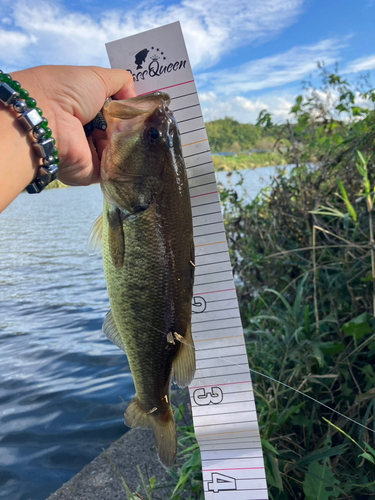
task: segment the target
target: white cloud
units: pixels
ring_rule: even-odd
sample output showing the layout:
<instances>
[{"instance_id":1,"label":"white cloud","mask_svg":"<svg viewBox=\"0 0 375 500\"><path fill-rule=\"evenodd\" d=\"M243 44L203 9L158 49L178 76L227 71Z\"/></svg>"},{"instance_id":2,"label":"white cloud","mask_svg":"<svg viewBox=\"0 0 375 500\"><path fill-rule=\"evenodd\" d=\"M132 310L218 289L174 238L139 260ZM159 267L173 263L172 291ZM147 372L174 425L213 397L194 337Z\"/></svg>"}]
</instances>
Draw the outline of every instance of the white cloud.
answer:
<instances>
[{"instance_id":1,"label":"white cloud","mask_svg":"<svg viewBox=\"0 0 375 500\"><path fill-rule=\"evenodd\" d=\"M255 101L248 99L245 98L241 96L238 96L234 98L235 102L237 103L239 107L247 111L255 112L256 111L258 112L262 110L267 108L267 105L258 99Z\"/></svg>"},{"instance_id":2,"label":"white cloud","mask_svg":"<svg viewBox=\"0 0 375 500\"><path fill-rule=\"evenodd\" d=\"M371 55L371 56L359 58L353 61L347 65L343 72L344 74L351 73L356 73L362 71L368 71L374 69L375 69L375 55Z\"/></svg>"},{"instance_id":3,"label":"white cloud","mask_svg":"<svg viewBox=\"0 0 375 500\"><path fill-rule=\"evenodd\" d=\"M249 62L229 70L224 70L209 72L199 75L197 79L198 86L206 90L211 90L216 93L235 94L279 86L300 80L316 70L318 61L324 61L327 66L339 60L339 49L346 46L346 39L328 39L309 46L297 46L285 52Z\"/></svg>"},{"instance_id":4,"label":"white cloud","mask_svg":"<svg viewBox=\"0 0 375 500\"><path fill-rule=\"evenodd\" d=\"M104 43L178 20L181 22L191 61L196 68L213 66L225 54L242 45L268 40L293 23L301 11L304 0L252 0L250 7L248 0L238 0L234 3L223 0L183 0L177 4L164 7L160 4L152 7L145 3L129 10L110 10L109 5L104 6L101 15L96 17L72 11L58 3L36 0L32 3L20 0L12 5L5 0L6 6L6 18L3 17L3 26L11 22L12 27L20 31L29 43L22 45L19 49L17 60L18 64L98 64L108 66ZM8 51L0 51L0 64L5 65L14 64L14 59L8 56ZM0 33L0 43L4 43L1 38L8 36L4 30Z\"/></svg>"},{"instance_id":5,"label":"white cloud","mask_svg":"<svg viewBox=\"0 0 375 500\"><path fill-rule=\"evenodd\" d=\"M0 54L6 54L7 58L13 61L19 57L19 53L23 51L26 47L30 47L37 42L37 38L33 35L29 35L16 31L9 31L0 29Z\"/></svg>"},{"instance_id":6,"label":"white cloud","mask_svg":"<svg viewBox=\"0 0 375 500\"><path fill-rule=\"evenodd\" d=\"M231 117L242 123L255 123L261 110L265 109L273 114L276 122L284 121L290 117L289 113L295 99L296 95L288 93L281 94L271 93L265 94L255 100L244 98L243 96L225 97L212 93L198 94L201 102L203 114L205 121L223 118L227 116Z\"/></svg>"}]
</instances>

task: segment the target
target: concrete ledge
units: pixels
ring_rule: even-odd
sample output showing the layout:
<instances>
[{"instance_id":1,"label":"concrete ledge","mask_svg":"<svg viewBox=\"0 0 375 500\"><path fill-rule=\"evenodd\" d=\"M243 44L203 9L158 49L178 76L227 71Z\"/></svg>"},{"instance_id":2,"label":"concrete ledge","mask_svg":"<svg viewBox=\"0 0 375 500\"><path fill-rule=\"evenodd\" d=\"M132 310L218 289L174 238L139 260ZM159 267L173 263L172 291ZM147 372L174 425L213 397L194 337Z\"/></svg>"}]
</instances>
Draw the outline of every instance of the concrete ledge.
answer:
<instances>
[{"instance_id":1,"label":"concrete ledge","mask_svg":"<svg viewBox=\"0 0 375 500\"><path fill-rule=\"evenodd\" d=\"M141 482L137 469L138 464L146 481L148 476L154 476L157 484L170 484L171 486L155 490L155 496L162 499L169 498L173 490L172 479L157 458L152 431L141 429L132 429L125 434L108 448L107 453L119 472L123 477L133 493ZM126 498L125 491L120 478L116 474L106 456L102 453L75 476L54 493L49 496L47 500L122 500ZM189 405L189 397L187 389L172 392L172 406L184 405L184 415L189 424L191 423L191 413ZM143 498L143 487L140 492ZM186 424L180 422L181 426Z\"/></svg>"}]
</instances>

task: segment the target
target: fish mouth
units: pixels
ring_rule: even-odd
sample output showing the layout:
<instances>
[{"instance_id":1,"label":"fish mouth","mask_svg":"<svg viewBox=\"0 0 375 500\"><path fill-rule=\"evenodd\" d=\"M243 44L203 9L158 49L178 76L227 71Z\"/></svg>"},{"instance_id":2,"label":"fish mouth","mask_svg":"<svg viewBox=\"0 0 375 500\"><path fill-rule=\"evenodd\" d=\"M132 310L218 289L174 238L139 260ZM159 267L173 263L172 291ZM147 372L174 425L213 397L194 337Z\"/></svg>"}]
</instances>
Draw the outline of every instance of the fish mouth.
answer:
<instances>
[{"instance_id":1,"label":"fish mouth","mask_svg":"<svg viewBox=\"0 0 375 500\"><path fill-rule=\"evenodd\" d=\"M108 125L107 132L108 140L113 134L120 133L123 139L129 138L138 134L147 118L159 109L173 117L172 111L169 109L170 99L169 95L163 92L152 93L117 101L110 99L106 100L103 107L103 115Z\"/></svg>"}]
</instances>

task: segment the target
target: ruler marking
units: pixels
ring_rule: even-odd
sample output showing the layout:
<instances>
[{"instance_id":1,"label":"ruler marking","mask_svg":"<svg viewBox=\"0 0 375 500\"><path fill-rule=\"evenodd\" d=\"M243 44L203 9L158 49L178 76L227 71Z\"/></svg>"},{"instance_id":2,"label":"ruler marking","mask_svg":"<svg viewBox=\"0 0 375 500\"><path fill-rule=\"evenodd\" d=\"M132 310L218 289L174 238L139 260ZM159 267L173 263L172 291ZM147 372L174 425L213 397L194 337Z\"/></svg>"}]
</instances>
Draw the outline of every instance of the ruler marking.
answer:
<instances>
[{"instance_id":1,"label":"ruler marking","mask_svg":"<svg viewBox=\"0 0 375 500\"><path fill-rule=\"evenodd\" d=\"M213 318L208 320L194 321L193 323L194 325L198 324L205 323L213 321L223 320L223 318ZM239 311L238 307L234 307L236 308L226 309L222 309L227 311L230 310L234 310ZM226 318L229 319L233 319L230 317ZM216 311L211 311L214 312L218 312ZM238 315L236 317L240 315L238 313Z\"/></svg>"},{"instance_id":2,"label":"ruler marking","mask_svg":"<svg viewBox=\"0 0 375 500\"><path fill-rule=\"evenodd\" d=\"M219 214L220 213L221 215L221 211L214 211L216 212L212 212L205 214L201 214L193 216L193 219L199 217L203 217L213 215ZM227 253L226 250L225 253Z\"/></svg>"},{"instance_id":3,"label":"ruler marking","mask_svg":"<svg viewBox=\"0 0 375 500\"><path fill-rule=\"evenodd\" d=\"M191 130L184 132L180 133L181 137L183 135L189 134L187 133L191 133L201 130L205 130L205 127L201 127L203 128L199 128L197 129Z\"/></svg>"},{"instance_id":4,"label":"ruler marking","mask_svg":"<svg viewBox=\"0 0 375 500\"><path fill-rule=\"evenodd\" d=\"M222 224L222 221L216 221L218 222L214 222L201 224L194 225L194 229L200 227L208 226L212 226L214 224ZM208 234L212 234L214 233L210 233Z\"/></svg>"},{"instance_id":5,"label":"ruler marking","mask_svg":"<svg viewBox=\"0 0 375 500\"><path fill-rule=\"evenodd\" d=\"M177 96L176 96L172 98L171 97L171 101L175 100L176 99L186 97L190 95L195 95L197 94L196 90L195 92L190 93ZM189 83L188 81L187 83Z\"/></svg>"},{"instance_id":6,"label":"ruler marking","mask_svg":"<svg viewBox=\"0 0 375 500\"><path fill-rule=\"evenodd\" d=\"M203 116L201 115L194 117L183 120L179 120L179 123L182 123L190 121L201 118L203 118Z\"/></svg>"},{"instance_id":7,"label":"ruler marking","mask_svg":"<svg viewBox=\"0 0 375 500\"><path fill-rule=\"evenodd\" d=\"M183 110L190 109L190 108L200 106L199 102L198 104L196 104L185 107L178 109L173 110L174 113L176 113Z\"/></svg>"},{"instance_id":8,"label":"ruler marking","mask_svg":"<svg viewBox=\"0 0 375 500\"><path fill-rule=\"evenodd\" d=\"M188 83L194 83L194 80L191 80L184 82L168 86L153 90L140 94L137 95L145 95L162 90L179 86L184 85Z\"/></svg>"},{"instance_id":9,"label":"ruler marking","mask_svg":"<svg viewBox=\"0 0 375 500\"><path fill-rule=\"evenodd\" d=\"M254 403L255 400L253 399L248 400L246 399L242 399L240 400L235 402L229 401L231 402L221 402L220 405L238 404L239 403L245 402ZM226 395L239 394L243 394L249 391L238 391L236 392L225 393ZM192 408L202 408L202 406L194 404L193 403Z\"/></svg>"},{"instance_id":10,"label":"ruler marking","mask_svg":"<svg viewBox=\"0 0 375 500\"><path fill-rule=\"evenodd\" d=\"M229 457L215 458L211 457L208 459L205 460L208 461L220 461L233 460L256 459L263 458L263 457L262 453L260 456L254 456L250 455L250 456L233 457ZM219 450L215 450L213 451L217 451ZM224 451L228 451L230 450L226 450Z\"/></svg>"},{"instance_id":11,"label":"ruler marking","mask_svg":"<svg viewBox=\"0 0 375 500\"><path fill-rule=\"evenodd\" d=\"M238 384L251 384L251 381L249 380L250 381L232 382L225 383L219 384L216 385L218 386L222 386ZM208 385L202 385L194 387L190 387L189 385L189 389L197 389L207 387L212 387L212 384ZM245 372L246 375L249 372Z\"/></svg>"},{"instance_id":12,"label":"ruler marking","mask_svg":"<svg viewBox=\"0 0 375 500\"><path fill-rule=\"evenodd\" d=\"M229 422L218 423L210 424L194 424L195 429L196 428L205 427L217 427L224 426L229 424L234 425L248 423L252 423L257 422L257 419L253 420L248 420L236 422L233 421ZM238 458L239 457L235 458L238 459ZM246 413L248 412L243 412ZM232 415L234 414L229 414Z\"/></svg>"},{"instance_id":13,"label":"ruler marking","mask_svg":"<svg viewBox=\"0 0 375 500\"><path fill-rule=\"evenodd\" d=\"M217 191L213 192L212 192L200 194L192 196L189 198L194 198L202 196L205 196L213 194L217 194Z\"/></svg>"},{"instance_id":14,"label":"ruler marking","mask_svg":"<svg viewBox=\"0 0 375 500\"><path fill-rule=\"evenodd\" d=\"M220 203L218 202L220 201L216 200L212 202L207 202L202 204L194 205L196 206L192 207L193 209L199 207L213 204Z\"/></svg>"},{"instance_id":15,"label":"ruler marking","mask_svg":"<svg viewBox=\"0 0 375 500\"><path fill-rule=\"evenodd\" d=\"M249 470L260 469L264 469L264 466L259 466L261 467L254 467L240 468L236 468L218 469L202 469L202 472L211 472L220 471L239 470ZM258 488L258 490L265 490L268 488Z\"/></svg>"},{"instance_id":16,"label":"ruler marking","mask_svg":"<svg viewBox=\"0 0 375 500\"><path fill-rule=\"evenodd\" d=\"M206 173L193 176L191 176L190 175L189 180L200 177L210 175L215 175L211 172ZM210 163L212 162L208 162L206 163ZM194 167L190 167L188 168L192 168ZM201 165L203 165L202 163Z\"/></svg>"},{"instance_id":17,"label":"ruler marking","mask_svg":"<svg viewBox=\"0 0 375 500\"><path fill-rule=\"evenodd\" d=\"M194 156L196 156L202 154L202 155L206 153L210 153L210 150L206 150L206 151L194 153L192 154L184 156L184 158L188 158ZM202 142L204 141L199 141Z\"/></svg>"},{"instance_id":18,"label":"ruler marking","mask_svg":"<svg viewBox=\"0 0 375 500\"><path fill-rule=\"evenodd\" d=\"M225 308L217 310L209 311L207 312L213 312L224 311L235 310L239 310L237 306L233 308ZM194 321L195 324L200 323L196 321L195 323ZM205 320L202 321L205 322Z\"/></svg>"},{"instance_id":19,"label":"ruler marking","mask_svg":"<svg viewBox=\"0 0 375 500\"><path fill-rule=\"evenodd\" d=\"M229 270L215 271L207 273L196 274L196 277L211 275L223 273L226 273L231 272L231 269ZM215 265L215 263L213 263L209 265ZM199 286L200 284L198 283L197 285ZM224 261L227 262L229 261Z\"/></svg>"},{"instance_id":20,"label":"ruler marking","mask_svg":"<svg viewBox=\"0 0 375 500\"><path fill-rule=\"evenodd\" d=\"M207 141L208 141L207 137L206 139L204 139L187 144L183 145L182 146L182 147L186 147L192 145L200 143Z\"/></svg>"},{"instance_id":21,"label":"ruler marking","mask_svg":"<svg viewBox=\"0 0 375 500\"><path fill-rule=\"evenodd\" d=\"M207 253L200 255L196 255L195 258L202 258L207 256L219 254L223 253L227 253L227 252L225 249L224 251L220 251L216 252ZM202 266L199 264L195 266L197 267ZM222 299L220 300L224 300L226 299Z\"/></svg>"},{"instance_id":22,"label":"ruler marking","mask_svg":"<svg viewBox=\"0 0 375 500\"><path fill-rule=\"evenodd\" d=\"M245 352L244 354L240 354L226 355L221 358L225 358L241 356L247 356ZM206 358L200 358L196 360L198 361L204 361L208 360L215 359L214 357L210 357ZM237 347L239 346L234 346ZM222 346L221 348L223 348ZM220 357L219 359L221 359Z\"/></svg>"},{"instance_id":23,"label":"ruler marking","mask_svg":"<svg viewBox=\"0 0 375 500\"><path fill-rule=\"evenodd\" d=\"M216 186L216 180L208 183L201 184L194 186L192 186L188 189L192 190L190 189L195 189L201 187L209 185L211 185L215 184ZM208 193L200 195L197 196L203 196L207 194L213 194L217 192L216 190L216 192ZM193 195L192 197L194 197Z\"/></svg>"},{"instance_id":24,"label":"ruler marking","mask_svg":"<svg viewBox=\"0 0 375 500\"><path fill-rule=\"evenodd\" d=\"M218 293L229 291L235 291L235 288L231 288L233 289L220 290L203 292L193 294L193 296L201 295L205 294Z\"/></svg>"},{"instance_id":25,"label":"ruler marking","mask_svg":"<svg viewBox=\"0 0 375 500\"><path fill-rule=\"evenodd\" d=\"M208 161L208 162L201 163L196 165L191 165L193 166L186 167L186 170L188 170L192 168L196 168L200 166L208 164L212 164L212 161ZM189 179L190 179L194 177L189 177ZM206 175L208 174L204 174L202 175Z\"/></svg>"},{"instance_id":26,"label":"ruler marking","mask_svg":"<svg viewBox=\"0 0 375 500\"><path fill-rule=\"evenodd\" d=\"M222 280L210 282L202 283L197 283L193 286L202 286L214 284L218 283L222 283L230 281L233 281L233 278L230 279Z\"/></svg>"},{"instance_id":27,"label":"ruler marking","mask_svg":"<svg viewBox=\"0 0 375 500\"><path fill-rule=\"evenodd\" d=\"M241 335L235 335L237 336L222 337L206 339L199 339L195 340L195 342L199 342L219 340L244 337ZM218 349L223 349L223 346L218 346L220 347L212 347L204 348L200 348L199 351ZM245 346L245 344L241 344L237 345L233 345L233 347L236 346Z\"/></svg>"}]
</instances>

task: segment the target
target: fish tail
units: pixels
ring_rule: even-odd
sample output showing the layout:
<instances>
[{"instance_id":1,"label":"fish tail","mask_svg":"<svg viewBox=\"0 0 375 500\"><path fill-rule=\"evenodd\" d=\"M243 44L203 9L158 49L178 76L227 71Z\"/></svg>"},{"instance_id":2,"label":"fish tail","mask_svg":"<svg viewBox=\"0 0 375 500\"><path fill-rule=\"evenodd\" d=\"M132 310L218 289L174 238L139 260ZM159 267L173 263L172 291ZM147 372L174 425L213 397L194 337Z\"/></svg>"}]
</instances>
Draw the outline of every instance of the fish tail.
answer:
<instances>
[{"instance_id":1,"label":"fish tail","mask_svg":"<svg viewBox=\"0 0 375 500\"><path fill-rule=\"evenodd\" d=\"M163 465L169 468L172 467L175 460L177 449L177 441L174 417L170 406L169 405L163 414L158 411L146 413L142 408L136 395L130 402L125 412L125 424L129 427L135 428L136 427L152 429L153 431L156 447L159 458Z\"/></svg>"}]
</instances>

